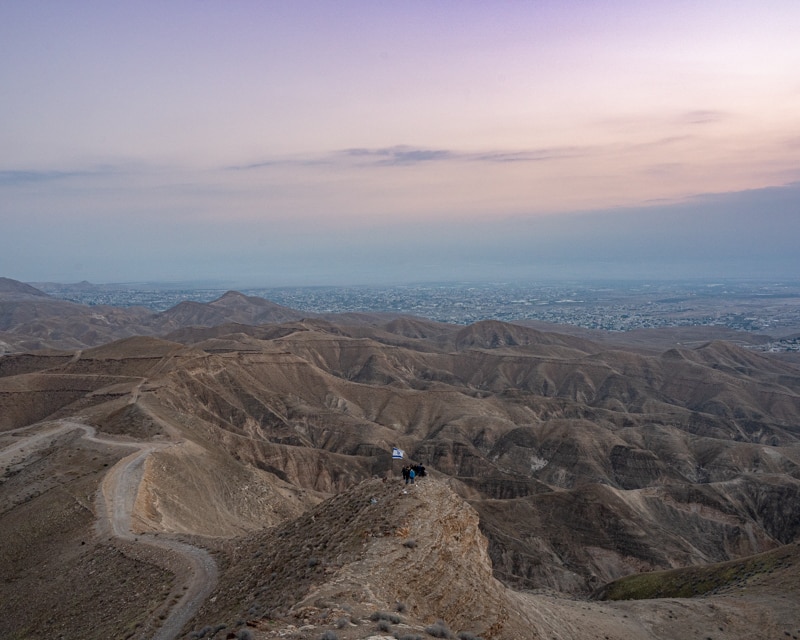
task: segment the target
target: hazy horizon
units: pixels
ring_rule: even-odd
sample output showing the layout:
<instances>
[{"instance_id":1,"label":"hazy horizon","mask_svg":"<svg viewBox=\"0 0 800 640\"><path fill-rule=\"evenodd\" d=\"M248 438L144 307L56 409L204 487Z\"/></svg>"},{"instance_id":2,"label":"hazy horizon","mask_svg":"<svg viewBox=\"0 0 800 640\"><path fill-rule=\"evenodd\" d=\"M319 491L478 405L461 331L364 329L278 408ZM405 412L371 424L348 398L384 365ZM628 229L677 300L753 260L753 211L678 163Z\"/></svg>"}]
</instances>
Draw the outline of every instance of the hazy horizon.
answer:
<instances>
[{"instance_id":1,"label":"hazy horizon","mask_svg":"<svg viewBox=\"0 0 800 640\"><path fill-rule=\"evenodd\" d=\"M255 286L348 285L460 280L793 278L800 270L795 241L800 234L800 50L800 4L786 0L735 3L637 2L616 0L596 6L576 1L487 5L470 2L379 4L360 1L277 3L266 2L93 4L82 2L7 3L0 8L0 86L0 275L27 282L227 281Z\"/></svg>"}]
</instances>

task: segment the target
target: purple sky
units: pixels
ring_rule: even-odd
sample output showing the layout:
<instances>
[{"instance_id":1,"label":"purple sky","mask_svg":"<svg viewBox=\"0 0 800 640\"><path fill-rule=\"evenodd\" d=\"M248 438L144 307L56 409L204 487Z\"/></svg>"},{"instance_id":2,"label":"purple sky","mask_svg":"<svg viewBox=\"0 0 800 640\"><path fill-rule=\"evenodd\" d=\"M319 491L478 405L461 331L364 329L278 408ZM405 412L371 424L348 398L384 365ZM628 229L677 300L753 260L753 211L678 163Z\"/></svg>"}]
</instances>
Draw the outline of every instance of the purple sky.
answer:
<instances>
[{"instance_id":1,"label":"purple sky","mask_svg":"<svg viewBox=\"0 0 800 640\"><path fill-rule=\"evenodd\" d=\"M1 2L0 8L0 275L27 281L121 281L214 279L256 285L402 282L447 279L586 277L790 277L800 275L796 244L800 228L800 3L793 1L664 1L396 2L76 2Z\"/></svg>"}]
</instances>

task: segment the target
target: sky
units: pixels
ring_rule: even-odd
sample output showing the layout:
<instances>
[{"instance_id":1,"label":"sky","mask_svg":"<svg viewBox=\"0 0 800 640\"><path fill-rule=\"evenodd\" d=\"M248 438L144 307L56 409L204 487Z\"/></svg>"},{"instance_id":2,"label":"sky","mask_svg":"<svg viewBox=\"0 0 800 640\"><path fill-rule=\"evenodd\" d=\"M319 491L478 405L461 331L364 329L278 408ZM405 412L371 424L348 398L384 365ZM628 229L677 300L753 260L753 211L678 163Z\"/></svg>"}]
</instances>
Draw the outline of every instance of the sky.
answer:
<instances>
[{"instance_id":1,"label":"sky","mask_svg":"<svg viewBox=\"0 0 800 640\"><path fill-rule=\"evenodd\" d=\"M419 1L119 1L0 1L0 276L31 282L221 281L250 286L401 283L419 281L581 278L792 278L800 275L800 45L800 4L795 0L639 0Z\"/></svg>"}]
</instances>

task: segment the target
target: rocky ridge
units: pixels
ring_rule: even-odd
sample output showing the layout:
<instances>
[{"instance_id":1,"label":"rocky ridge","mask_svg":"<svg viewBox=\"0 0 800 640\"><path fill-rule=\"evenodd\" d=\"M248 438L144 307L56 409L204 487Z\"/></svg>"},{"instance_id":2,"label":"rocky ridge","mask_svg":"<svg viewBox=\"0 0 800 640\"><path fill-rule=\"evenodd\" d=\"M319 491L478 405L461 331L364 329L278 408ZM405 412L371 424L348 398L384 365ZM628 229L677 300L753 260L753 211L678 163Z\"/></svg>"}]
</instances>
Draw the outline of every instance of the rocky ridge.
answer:
<instances>
[{"instance_id":1,"label":"rocky ridge","mask_svg":"<svg viewBox=\"0 0 800 640\"><path fill-rule=\"evenodd\" d=\"M296 520L241 541L220 554L229 569L195 622L195 634L211 629L232 638L238 628L250 631L255 638L289 637L309 640L327 637L343 639L441 637L512 639L566 638L630 639L704 637L727 638L771 638L796 627L800 620L791 604L797 591L800 548L796 543L751 562L770 568L758 574L742 572L739 579L762 581L764 590L781 591L781 607L742 599L742 581L715 577L715 572L726 572L725 565L693 570L692 582L708 579L715 586L691 600L670 596L646 602L608 602L566 598L552 591L520 592L508 588L493 576L487 541L480 530L477 513L448 487L448 481L424 478L412 486L399 481L368 480L324 502Z\"/></svg>"}]
</instances>

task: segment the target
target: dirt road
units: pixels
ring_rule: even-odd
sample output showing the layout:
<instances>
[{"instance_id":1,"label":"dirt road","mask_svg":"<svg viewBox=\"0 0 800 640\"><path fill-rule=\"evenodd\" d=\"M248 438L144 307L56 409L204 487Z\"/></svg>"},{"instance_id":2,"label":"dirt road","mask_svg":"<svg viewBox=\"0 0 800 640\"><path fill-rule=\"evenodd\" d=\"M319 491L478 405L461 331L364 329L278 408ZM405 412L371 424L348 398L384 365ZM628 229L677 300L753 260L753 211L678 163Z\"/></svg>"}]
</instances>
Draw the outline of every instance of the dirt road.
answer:
<instances>
[{"instance_id":1,"label":"dirt road","mask_svg":"<svg viewBox=\"0 0 800 640\"><path fill-rule=\"evenodd\" d=\"M53 437L74 430L81 430L85 439L105 445L132 448L133 452L119 461L105 475L96 496L96 532L102 538L114 537L128 544L144 544L155 548L164 553L152 555L163 558L163 567L176 575L175 585L168 598L168 602L175 601L164 621L153 619L146 626L149 630L147 637L157 640L171 640L178 637L183 627L213 590L217 582L217 566L207 551L185 543L147 533L133 533L131 526L136 498L143 475L146 458L154 451L180 445L168 442L140 442L105 436L98 436L94 427L72 420L62 420L57 422L14 430L5 434L17 436L20 440L0 449L0 468L7 468L28 457L37 450L50 446Z\"/></svg>"}]
</instances>

